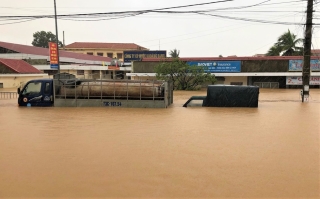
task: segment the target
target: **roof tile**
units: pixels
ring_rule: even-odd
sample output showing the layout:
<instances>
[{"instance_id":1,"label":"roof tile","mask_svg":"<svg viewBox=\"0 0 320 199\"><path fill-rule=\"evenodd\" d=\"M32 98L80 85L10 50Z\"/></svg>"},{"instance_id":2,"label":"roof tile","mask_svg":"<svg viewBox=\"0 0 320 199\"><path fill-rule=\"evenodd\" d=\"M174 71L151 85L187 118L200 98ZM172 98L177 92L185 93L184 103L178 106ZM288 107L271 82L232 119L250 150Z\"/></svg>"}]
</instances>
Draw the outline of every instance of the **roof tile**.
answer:
<instances>
[{"instance_id":1,"label":"roof tile","mask_svg":"<svg viewBox=\"0 0 320 199\"><path fill-rule=\"evenodd\" d=\"M86 42L75 42L71 44L65 46L65 48L95 48L112 49L117 49L134 50L147 50L147 48L143 47L133 43L104 43Z\"/></svg>"},{"instance_id":2,"label":"roof tile","mask_svg":"<svg viewBox=\"0 0 320 199\"><path fill-rule=\"evenodd\" d=\"M30 54L36 55L49 56L49 50L48 48L44 48L32 46L17 44L10 43L4 42L0 42L0 47L2 47L19 53ZM98 61L111 62L112 60L111 58L107 57L98 56L82 54L80 53L66 52L68 51L59 50L59 56L61 57L78 59L83 60Z\"/></svg>"},{"instance_id":3,"label":"roof tile","mask_svg":"<svg viewBox=\"0 0 320 199\"><path fill-rule=\"evenodd\" d=\"M26 62L22 60L10 59L6 59L0 58L0 65L1 63L3 64L12 70L18 73L42 73L42 72Z\"/></svg>"}]
</instances>

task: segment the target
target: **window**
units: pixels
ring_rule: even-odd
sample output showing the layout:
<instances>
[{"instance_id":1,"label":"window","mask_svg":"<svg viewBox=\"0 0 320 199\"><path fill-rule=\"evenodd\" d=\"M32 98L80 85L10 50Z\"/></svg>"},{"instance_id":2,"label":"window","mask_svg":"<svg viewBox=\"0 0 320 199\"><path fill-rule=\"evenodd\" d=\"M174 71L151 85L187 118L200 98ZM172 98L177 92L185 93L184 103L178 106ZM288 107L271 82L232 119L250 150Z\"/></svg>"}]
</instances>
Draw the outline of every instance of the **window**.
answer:
<instances>
[{"instance_id":1,"label":"window","mask_svg":"<svg viewBox=\"0 0 320 199\"><path fill-rule=\"evenodd\" d=\"M215 77L217 81L225 81L225 77Z\"/></svg>"},{"instance_id":2,"label":"window","mask_svg":"<svg viewBox=\"0 0 320 199\"><path fill-rule=\"evenodd\" d=\"M51 94L51 86L49 82L46 82L45 87L44 94L48 94L47 95Z\"/></svg>"},{"instance_id":3,"label":"window","mask_svg":"<svg viewBox=\"0 0 320 199\"><path fill-rule=\"evenodd\" d=\"M0 83L0 88L3 88L3 83Z\"/></svg>"},{"instance_id":4,"label":"window","mask_svg":"<svg viewBox=\"0 0 320 199\"><path fill-rule=\"evenodd\" d=\"M100 52L98 52L97 55L99 56L103 56L104 53Z\"/></svg>"},{"instance_id":5,"label":"window","mask_svg":"<svg viewBox=\"0 0 320 199\"><path fill-rule=\"evenodd\" d=\"M107 53L107 57L112 58L113 58L113 53Z\"/></svg>"},{"instance_id":6,"label":"window","mask_svg":"<svg viewBox=\"0 0 320 199\"><path fill-rule=\"evenodd\" d=\"M41 92L41 87L42 83L40 82L30 82L25 88L22 93L24 95L31 95L40 94Z\"/></svg>"},{"instance_id":7,"label":"window","mask_svg":"<svg viewBox=\"0 0 320 199\"><path fill-rule=\"evenodd\" d=\"M84 70L77 70L77 75L84 75Z\"/></svg>"},{"instance_id":8,"label":"window","mask_svg":"<svg viewBox=\"0 0 320 199\"><path fill-rule=\"evenodd\" d=\"M243 85L243 82L231 82L230 85Z\"/></svg>"},{"instance_id":9,"label":"window","mask_svg":"<svg viewBox=\"0 0 320 199\"><path fill-rule=\"evenodd\" d=\"M122 59L122 53L117 53L117 57L118 59Z\"/></svg>"},{"instance_id":10,"label":"window","mask_svg":"<svg viewBox=\"0 0 320 199\"><path fill-rule=\"evenodd\" d=\"M87 52L87 55L93 55L93 52Z\"/></svg>"}]
</instances>

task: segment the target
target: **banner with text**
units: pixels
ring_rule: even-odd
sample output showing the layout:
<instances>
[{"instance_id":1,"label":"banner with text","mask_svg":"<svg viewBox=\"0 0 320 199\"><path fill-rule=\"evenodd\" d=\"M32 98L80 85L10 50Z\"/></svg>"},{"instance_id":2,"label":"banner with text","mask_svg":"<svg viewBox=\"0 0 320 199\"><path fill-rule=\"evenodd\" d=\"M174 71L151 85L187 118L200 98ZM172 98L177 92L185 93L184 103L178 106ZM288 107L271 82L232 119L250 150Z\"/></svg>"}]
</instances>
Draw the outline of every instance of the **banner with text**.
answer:
<instances>
[{"instance_id":1,"label":"banner with text","mask_svg":"<svg viewBox=\"0 0 320 199\"><path fill-rule=\"evenodd\" d=\"M57 49L57 44L53 42L49 42L49 47L50 63L50 68L54 68L57 69L58 67L58 56L57 52L58 48Z\"/></svg>"},{"instance_id":2,"label":"banner with text","mask_svg":"<svg viewBox=\"0 0 320 199\"><path fill-rule=\"evenodd\" d=\"M302 71L303 67L303 60L289 60L289 71ZM313 71L320 71L320 60L310 60L310 70Z\"/></svg>"},{"instance_id":3,"label":"banner with text","mask_svg":"<svg viewBox=\"0 0 320 199\"><path fill-rule=\"evenodd\" d=\"M166 51L164 50L161 50L157 51L124 51L124 62L139 61L143 58L166 58Z\"/></svg>"},{"instance_id":4,"label":"banner with text","mask_svg":"<svg viewBox=\"0 0 320 199\"><path fill-rule=\"evenodd\" d=\"M228 73L237 72L241 72L241 61L202 61L191 61L186 63L191 66L200 66L204 67L206 73L207 72L214 73L223 72Z\"/></svg>"},{"instance_id":5,"label":"banner with text","mask_svg":"<svg viewBox=\"0 0 320 199\"><path fill-rule=\"evenodd\" d=\"M286 77L286 85L301 85L303 84L302 77ZM320 85L320 76L312 76L314 77L310 77L310 85Z\"/></svg>"}]
</instances>

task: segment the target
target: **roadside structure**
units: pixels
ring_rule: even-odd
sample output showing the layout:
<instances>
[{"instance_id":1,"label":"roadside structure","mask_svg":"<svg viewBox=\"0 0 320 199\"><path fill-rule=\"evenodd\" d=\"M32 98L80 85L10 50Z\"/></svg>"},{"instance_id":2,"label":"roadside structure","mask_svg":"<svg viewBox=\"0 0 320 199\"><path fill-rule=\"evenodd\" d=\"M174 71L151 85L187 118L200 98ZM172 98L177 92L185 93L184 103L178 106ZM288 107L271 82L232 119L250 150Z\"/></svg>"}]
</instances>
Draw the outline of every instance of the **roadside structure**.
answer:
<instances>
[{"instance_id":1,"label":"roadside structure","mask_svg":"<svg viewBox=\"0 0 320 199\"><path fill-rule=\"evenodd\" d=\"M206 71L215 75L217 80L215 84L236 85L255 85L261 88L301 88L302 82L302 76L303 56L274 56L268 57L193 57L181 58L179 59L186 62L190 65L202 66L208 69ZM171 61L171 58L164 59L152 58L145 58L140 61L133 61L131 73L130 72L131 79L156 79L155 74L154 67L163 61ZM320 58L316 56L311 56L311 69L310 88L319 88L320 84Z\"/></svg>"}]
</instances>

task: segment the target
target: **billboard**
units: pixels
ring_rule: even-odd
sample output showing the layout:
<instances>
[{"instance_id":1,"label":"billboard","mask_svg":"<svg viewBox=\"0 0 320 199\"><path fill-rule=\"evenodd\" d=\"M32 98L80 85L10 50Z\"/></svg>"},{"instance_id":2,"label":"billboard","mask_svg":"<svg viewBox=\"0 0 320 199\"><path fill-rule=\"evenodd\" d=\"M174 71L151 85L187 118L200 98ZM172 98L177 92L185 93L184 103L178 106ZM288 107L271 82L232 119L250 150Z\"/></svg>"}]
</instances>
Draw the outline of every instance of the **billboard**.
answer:
<instances>
[{"instance_id":1,"label":"billboard","mask_svg":"<svg viewBox=\"0 0 320 199\"><path fill-rule=\"evenodd\" d=\"M303 60L289 60L289 71L302 71L303 67ZM313 71L320 71L320 60L310 60L310 70Z\"/></svg>"},{"instance_id":2,"label":"billboard","mask_svg":"<svg viewBox=\"0 0 320 199\"><path fill-rule=\"evenodd\" d=\"M302 76L298 77L292 77L288 76L287 78L286 76L286 85L302 85L303 83ZM309 85L320 85L320 76L314 76L310 77L310 80Z\"/></svg>"},{"instance_id":3,"label":"billboard","mask_svg":"<svg viewBox=\"0 0 320 199\"><path fill-rule=\"evenodd\" d=\"M201 66L205 68L205 72L216 73L222 72L227 73L241 72L241 61L191 61L186 63L191 66Z\"/></svg>"},{"instance_id":4,"label":"billboard","mask_svg":"<svg viewBox=\"0 0 320 199\"><path fill-rule=\"evenodd\" d=\"M166 50L160 50L158 51L124 51L124 62L139 61L143 58L166 58L166 54L167 54Z\"/></svg>"},{"instance_id":5,"label":"billboard","mask_svg":"<svg viewBox=\"0 0 320 199\"><path fill-rule=\"evenodd\" d=\"M58 56L57 52L58 48L57 49L57 44L53 42L49 42L49 48L50 64L50 68L54 68L57 69L58 67Z\"/></svg>"}]
</instances>

